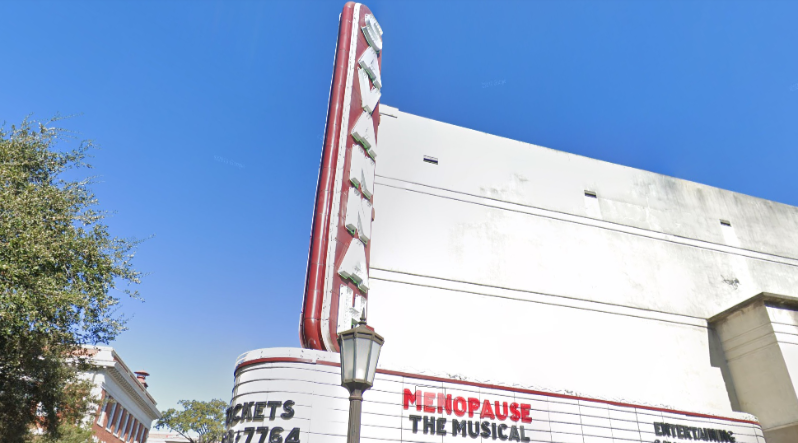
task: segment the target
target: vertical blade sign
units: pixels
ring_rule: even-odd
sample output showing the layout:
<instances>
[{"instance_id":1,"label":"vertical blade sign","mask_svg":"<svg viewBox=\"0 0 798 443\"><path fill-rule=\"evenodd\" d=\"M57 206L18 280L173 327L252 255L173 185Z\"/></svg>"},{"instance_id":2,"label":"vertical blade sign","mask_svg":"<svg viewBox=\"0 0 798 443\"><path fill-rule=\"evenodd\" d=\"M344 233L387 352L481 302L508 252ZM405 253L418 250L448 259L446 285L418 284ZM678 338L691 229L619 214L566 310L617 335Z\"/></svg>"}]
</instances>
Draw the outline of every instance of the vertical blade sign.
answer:
<instances>
[{"instance_id":1,"label":"vertical blade sign","mask_svg":"<svg viewBox=\"0 0 798 443\"><path fill-rule=\"evenodd\" d=\"M350 2L345 5L341 15L325 134L312 228L300 331L301 344L305 348L338 352L337 333L350 328L366 308L369 285L369 261L375 168L378 149L379 105L382 83L381 77L382 29L370 10L362 4Z\"/></svg>"}]
</instances>

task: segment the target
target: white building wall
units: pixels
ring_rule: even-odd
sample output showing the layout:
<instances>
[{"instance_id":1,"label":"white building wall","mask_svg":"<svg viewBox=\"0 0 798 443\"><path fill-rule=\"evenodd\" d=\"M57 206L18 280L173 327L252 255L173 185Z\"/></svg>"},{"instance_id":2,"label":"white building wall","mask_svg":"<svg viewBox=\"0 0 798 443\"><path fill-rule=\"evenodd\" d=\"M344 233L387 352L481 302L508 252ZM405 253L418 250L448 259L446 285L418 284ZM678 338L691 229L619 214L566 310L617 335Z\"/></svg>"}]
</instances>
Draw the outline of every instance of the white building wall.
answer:
<instances>
[{"instance_id":1,"label":"white building wall","mask_svg":"<svg viewBox=\"0 0 798 443\"><path fill-rule=\"evenodd\" d=\"M369 324L387 338L382 357L387 364L417 364L419 368L581 392L585 394L695 410L732 411L721 370L710 363L708 318L763 291L793 295L798 284L798 209L682 180L560 152L414 116L382 105L370 267ZM437 165L422 161L426 155L437 159Z\"/></svg>"}]
</instances>

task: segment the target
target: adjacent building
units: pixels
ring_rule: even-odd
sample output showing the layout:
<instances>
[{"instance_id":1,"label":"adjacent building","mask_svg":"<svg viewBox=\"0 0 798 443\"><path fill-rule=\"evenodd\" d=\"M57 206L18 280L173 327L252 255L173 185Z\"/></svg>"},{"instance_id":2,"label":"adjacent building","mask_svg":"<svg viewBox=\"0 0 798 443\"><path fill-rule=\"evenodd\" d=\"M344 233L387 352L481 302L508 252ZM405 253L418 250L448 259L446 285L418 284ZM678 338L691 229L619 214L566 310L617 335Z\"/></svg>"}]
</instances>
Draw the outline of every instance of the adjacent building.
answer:
<instances>
[{"instance_id":1,"label":"adjacent building","mask_svg":"<svg viewBox=\"0 0 798 443\"><path fill-rule=\"evenodd\" d=\"M149 374L142 371L132 372L112 347L98 346L87 348L94 370L84 373L84 377L93 383L92 395L101 400L97 413L92 419L92 428L99 443L147 443L150 429L154 420L162 417L156 406L156 402L148 392L146 378Z\"/></svg>"}]
</instances>

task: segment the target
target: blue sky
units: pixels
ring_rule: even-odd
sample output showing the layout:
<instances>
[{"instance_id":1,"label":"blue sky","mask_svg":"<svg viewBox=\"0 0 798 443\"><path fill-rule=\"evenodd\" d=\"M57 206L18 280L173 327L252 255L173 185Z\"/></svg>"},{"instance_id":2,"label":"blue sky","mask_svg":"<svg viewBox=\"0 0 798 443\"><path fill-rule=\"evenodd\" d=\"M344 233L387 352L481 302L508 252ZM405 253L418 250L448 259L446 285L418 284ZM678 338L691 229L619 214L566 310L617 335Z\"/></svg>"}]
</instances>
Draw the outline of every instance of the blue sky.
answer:
<instances>
[{"instance_id":1,"label":"blue sky","mask_svg":"<svg viewBox=\"0 0 798 443\"><path fill-rule=\"evenodd\" d=\"M132 369L150 371L150 389L162 409L174 406L178 399L229 399L235 356L260 347L296 346L312 211L341 2L149 1L5 1L0 4L0 41L4 42L0 79L0 117L10 125L33 113L34 118L77 114L62 125L101 145L93 161L100 182L94 188L103 208L116 212L108 221L116 236L153 237L140 247L135 264L147 275L139 289L145 301L124 301L121 311L130 317L129 329L113 345ZM607 1L443 2L367 2L384 29L382 102L414 114L560 150L678 177L798 206L798 25L798 2Z\"/></svg>"}]
</instances>

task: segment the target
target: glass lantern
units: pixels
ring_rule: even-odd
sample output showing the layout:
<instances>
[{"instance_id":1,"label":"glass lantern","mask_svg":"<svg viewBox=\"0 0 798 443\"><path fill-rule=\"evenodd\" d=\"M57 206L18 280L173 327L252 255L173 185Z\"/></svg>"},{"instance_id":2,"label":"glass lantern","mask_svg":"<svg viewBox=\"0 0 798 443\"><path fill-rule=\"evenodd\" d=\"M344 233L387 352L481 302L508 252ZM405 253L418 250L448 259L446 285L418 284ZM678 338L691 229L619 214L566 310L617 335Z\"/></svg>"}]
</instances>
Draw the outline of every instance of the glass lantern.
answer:
<instances>
[{"instance_id":1,"label":"glass lantern","mask_svg":"<svg viewBox=\"0 0 798 443\"><path fill-rule=\"evenodd\" d=\"M377 364L384 338L366 325L365 318L363 317L355 328L340 333L338 339L341 361L341 371L342 385L351 391L358 389L364 391L372 387L376 371Z\"/></svg>"}]
</instances>

